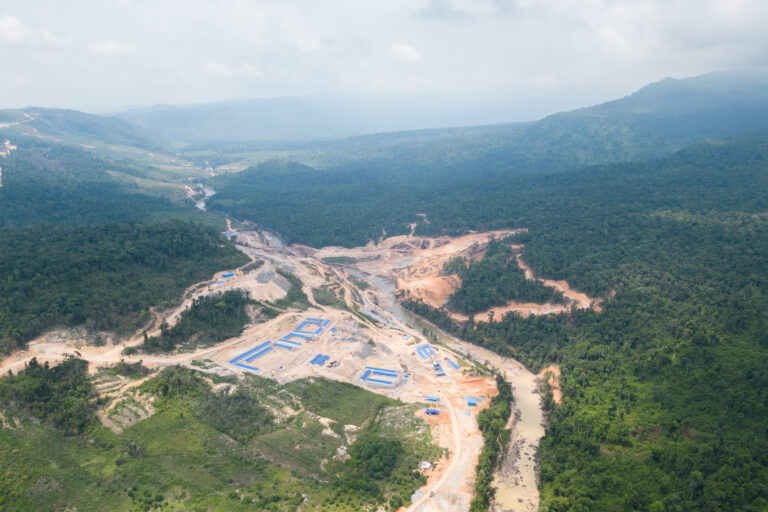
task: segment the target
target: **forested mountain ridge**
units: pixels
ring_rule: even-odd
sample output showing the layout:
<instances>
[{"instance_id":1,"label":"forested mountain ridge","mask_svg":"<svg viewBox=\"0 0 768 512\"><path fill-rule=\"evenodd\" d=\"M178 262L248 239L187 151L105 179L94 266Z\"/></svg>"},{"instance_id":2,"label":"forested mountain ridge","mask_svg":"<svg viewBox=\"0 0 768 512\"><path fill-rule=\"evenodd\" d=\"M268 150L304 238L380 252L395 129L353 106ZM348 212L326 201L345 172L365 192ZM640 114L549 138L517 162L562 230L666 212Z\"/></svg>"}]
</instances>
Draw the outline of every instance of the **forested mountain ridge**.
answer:
<instances>
[{"instance_id":1,"label":"forested mountain ridge","mask_svg":"<svg viewBox=\"0 0 768 512\"><path fill-rule=\"evenodd\" d=\"M669 78L650 84L623 98L594 106L549 116L543 119L540 125L533 123L526 130L536 137L562 123L562 129L567 130L569 125L579 128L576 135L585 139L597 136L599 142L604 141L607 151L611 145L638 145L640 149L626 155L629 159L667 152L671 148L678 149L696 140L739 134L766 127L764 115L768 107L768 75L743 72L717 72L683 79ZM652 145L660 145L664 147L654 149ZM622 136L630 140L621 142Z\"/></svg>"},{"instance_id":2,"label":"forested mountain ridge","mask_svg":"<svg viewBox=\"0 0 768 512\"><path fill-rule=\"evenodd\" d=\"M424 144L417 142L388 148L394 159L411 162L418 168L421 161L449 166L493 168L504 173L537 173L554 172L602 163L631 161L661 156L705 138L728 136L768 127L768 76L734 73L714 73L707 75L679 80L669 78L647 86L624 98L594 106L548 116L541 120L517 126L500 127L494 132L453 136Z\"/></svg>"},{"instance_id":3,"label":"forested mountain ridge","mask_svg":"<svg viewBox=\"0 0 768 512\"><path fill-rule=\"evenodd\" d=\"M260 153L293 155L302 161L328 170L343 169L354 171L365 168L389 175L459 175L473 169L492 176L555 172L609 162L623 162L662 156L704 138L731 136L768 126L768 76L747 72L723 72L682 79L666 79L647 86L626 97L587 108L555 114L534 122L385 133L343 138L355 120L336 118L298 98L247 100L188 106L163 105L126 111L107 117L66 110L33 108L0 111L0 133L29 134L68 138L74 142L120 144L158 150L177 148L198 161L225 162L242 157L261 160ZM3 122L19 124L3 128Z\"/></svg>"},{"instance_id":4,"label":"forested mountain ridge","mask_svg":"<svg viewBox=\"0 0 768 512\"><path fill-rule=\"evenodd\" d=\"M326 245L362 245L381 236L384 230L390 236L407 233L411 222L419 222L416 232L427 235L461 233L469 229L482 230L535 225L543 208L550 208L553 200L563 204L547 215L557 216L556 211L571 212L567 205L578 205L585 213L596 210L646 208L653 203L657 207L674 208L678 200L717 208L724 204L717 188L702 186L702 180L710 170L719 181L726 180L716 165L734 166L742 172L753 163L759 164L765 156L765 131L728 139L714 140L694 145L666 158L634 163L597 166L550 175L530 176L498 175L470 165L465 169L446 170L440 166L412 177L397 170L388 173L364 166L355 169L319 170L290 162L272 161L238 173L216 177L211 182L218 192L209 202L211 208L267 226L281 233L289 243L297 242L319 247ZM558 216L561 223L568 223L570 213ZM579 197L600 198L588 205ZM753 203L760 200L751 194L743 199ZM429 223L419 220L418 213L426 213ZM693 187L701 196L686 192L685 187ZM748 179L760 181L760 175L752 173Z\"/></svg>"},{"instance_id":5,"label":"forested mountain ridge","mask_svg":"<svg viewBox=\"0 0 768 512\"><path fill-rule=\"evenodd\" d=\"M58 326L87 326L90 330L115 331L124 335L146 325L150 319L149 307L175 303L187 286L206 279L220 269L244 264L248 259L230 246L223 246L218 235L199 226L177 222L150 225L122 224L28 227L22 230L0 228L0 238L5 248L0 253L0 355L6 355L46 329Z\"/></svg>"},{"instance_id":6,"label":"forested mountain ridge","mask_svg":"<svg viewBox=\"0 0 768 512\"><path fill-rule=\"evenodd\" d=\"M768 127L768 75L748 72L723 72L682 79L667 79L649 85L626 97L589 107L550 115L540 120L522 123L382 133L328 141L237 141L190 145L188 158L220 163L238 162L245 165L275 157L293 160L327 171L374 172L388 179L394 177L431 181L478 173L490 178L521 174L552 173L605 163L634 161L663 156L703 139L732 136Z\"/></svg>"},{"instance_id":7,"label":"forested mountain ridge","mask_svg":"<svg viewBox=\"0 0 768 512\"><path fill-rule=\"evenodd\" d=\"M148 149L160 149L163 145L157 134L150 133L121 119L86 113L74 110L36 107L29 108L0 110L0 135L30 135L55 141L63 139L67 142L89 144L116 144Z\"/></svg>"}]
</instances>

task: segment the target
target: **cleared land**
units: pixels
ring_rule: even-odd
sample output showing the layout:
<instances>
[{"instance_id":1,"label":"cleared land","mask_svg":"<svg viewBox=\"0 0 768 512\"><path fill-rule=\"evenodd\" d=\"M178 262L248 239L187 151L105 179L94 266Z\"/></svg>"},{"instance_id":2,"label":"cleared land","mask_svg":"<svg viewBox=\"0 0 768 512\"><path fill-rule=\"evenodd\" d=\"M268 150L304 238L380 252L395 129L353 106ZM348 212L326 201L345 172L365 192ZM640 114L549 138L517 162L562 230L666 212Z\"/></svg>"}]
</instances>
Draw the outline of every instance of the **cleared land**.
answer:
<instances>
[{"instance_id":1,"label":"cleared land","mask_svg":"<svg viewBox=\"0 0 768 512\"><path fill-rule=\"evenodd\" d=\"M252 231L236 232L238 247L252 258L266 262L255 270L233 269L227 278L221 273L187 290L182 304L173 310L155 314L153 336L162 320L172 326L196 297L231 289L247 289L255 299L273 302L285 296L290 284L278 270L297 276L311 306L304 311L288 307L276 317L249 327L242 335L207 348L185 353L122 355L126 346L138 346L144 341L141 333L122 343L97 347L47 335L30 342L27 350L16 352L0 363L0 373L20 369L33 357L53 363L76 351L91 364L90 371L122 361L158 368L179 364L200 369L214 376L243 376L252 373L285 384L305 378L319 377L353 384L408 403L423 404L415 413L431 425L434 439L448 454L426 473L428 483L413 496L409 511L467 510L473 494L474 470L483 441L475 418L497 392L492 377L475 374L475 361L497 368L512 383L516 399L512 446L526 446L523 452L511 450L504 468L514 472L514 478L499 480L500 504L506 506L507 499L522 500L528 508L539 506L534 461L538 440L543 434L542 415L536 377L516 361L445 336L439 345L432 344L432 356L419 349L427 343L408 315L397 304L391 282L407 285L424 280L424 272L439 272L450 259L463 254L471 256L481 252L490 234L474 234L455 239L430 239L411 237L396 237L355 249L326 248L318 250L303 246L286 247L274 235ZM143 380L113 382L102 379L113 400L100 416L116 432L153 413L143 396L134 391ZM337 297L346 307L336 308L318 305L312 291L321 288ZM356 268L329 262L325 258L341 256L355 258ZM436 396L439 415L426 415L426 396ZM434 364L439 363L445 375L439 377ZM490 233L491 236L508 236L512 231ZM477 406L468 406L468 398L476 398Z\"/></svg>"}]
</instances>

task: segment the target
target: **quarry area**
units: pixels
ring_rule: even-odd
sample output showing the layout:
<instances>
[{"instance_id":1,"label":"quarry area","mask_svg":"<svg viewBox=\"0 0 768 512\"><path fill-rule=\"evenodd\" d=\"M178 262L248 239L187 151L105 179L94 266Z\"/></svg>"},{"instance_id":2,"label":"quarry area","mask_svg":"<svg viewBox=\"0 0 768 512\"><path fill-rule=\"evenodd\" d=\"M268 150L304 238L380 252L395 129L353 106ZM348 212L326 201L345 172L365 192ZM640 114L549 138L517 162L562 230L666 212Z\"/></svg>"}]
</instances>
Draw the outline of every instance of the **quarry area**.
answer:
<instances>
[{"instance_id":1,"label":"quarry area","mask_svg":"<svg viewBox=\"0 0 768 512\"><path fill-rule=\"evenodd\" d=\"M177 308L155 313L150 336L158 334L161 321L172 327L195 298L232 289L247 290L252 299L273 302L285 297L292 284L280 272L296 275L310 303L307 307L281 309L276 317L254 321L236 338L192 351L163 354L123 354L125 348L143 344L141 332L125 341L107 336L104 346L93 346L83 332L73 329L52 332L30 342L27 350L15 352L0 363L0 373L20 370L32 357L55 364L67 354L76 354L90 362L91 372L120 361L156 368L179 364L212 374L240 376L251 373L283 383L312 376L346 382L404 402L424 405L415 413L431 426L434 441L445 449L446 455L430 468L422 468L428 480L412 497L412 504L401 511L467 511L473 495L474 470L483 442L476 417L498 391L488 369L500 372L512 384L515 402L509 425L513 433L509 451L496 479L497 493L495 511L533 511L538 509L536 448L545 428L539 390L541 380L518 362L430 329L431 339L424 336L424 322L401 309L396 296L417 297L438 308L460 284L458 277L441 275L446 263L457 256L479 259L490 238L506 237L516 231L502 231L472 234L457 238L425 238L408 235L389 238L357 248L285 246L277 235L265 231L231 229L225 235L253 260L263 262L216 274L209 280L189 288ZM131 391L149 377L136 380L98 374L97 389L113 401L98 415L106 426L117 432L153 413L152 403ZM569 307L600 307L598 302L570 289L565 282L544 282L561 290L571 301L568 306L511 304L505 310L524 314L544 314ZM317 290L337 299L333 306L317 303ZM517 252L517 259L531 280L535 278ZM556 372L551 370L545 375L556 388ZM490 317L488 311L475 318Z\"/></svg>"}]
</instances>

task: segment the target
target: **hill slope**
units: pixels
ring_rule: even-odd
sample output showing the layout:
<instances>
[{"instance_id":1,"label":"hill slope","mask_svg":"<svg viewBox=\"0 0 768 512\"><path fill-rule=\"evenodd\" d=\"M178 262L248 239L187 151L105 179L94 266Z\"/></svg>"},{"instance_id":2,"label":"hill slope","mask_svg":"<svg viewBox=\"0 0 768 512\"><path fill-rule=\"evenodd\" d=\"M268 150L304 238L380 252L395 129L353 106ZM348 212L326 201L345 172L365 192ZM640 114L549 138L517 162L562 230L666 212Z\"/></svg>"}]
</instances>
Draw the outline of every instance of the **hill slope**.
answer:
<instances>
[{"instance_id":1,"label":"hill slope","mask_svg":"<svg viewBox=\"0 0 768 512\"><path fill-rule=\"evenodd\" d=\"M662 156L702 139L734 135L768 127L768 76L763 74L730 72L711 74L679 80L667 79L647 86L627 97L595 106L552 115L536 122L373 134L333 141L301 142L306 135L305 126L296 126L289 143L276 141L291 122L290 112L267 138L241 125L249 123L267 131L271 130L269 119L274 111L261 118L253 107L236 113L234 103L228 105L233 132L218 120L209 126L216 130L215 143L198 141L188 147L190 157L220 164L235 161L254 162L277 156L324 169L370 170L387 177L459 176L480 172L485 175L530 174L568 170L601 163L622 162ZM187 124L185 130L202 130L197 137L212 136L202 119ZM320 137L333 137L339 130L326 129ZM336 122L331 114L323 122L332 125ZM222 141L226 134L237 143ZM255 137L266 140L246 140Z\"/></svg>"},{"instance_id":2,"label":"hill slope","mask_svg":"<svg viewBox=\"0 0 768 512\"><path fill-rule=\"evenodd\" d=\"M368 136L328 146L339 153L335 162L330 159L329 164L349 166L362 163L384 170L390 168L401 169L406 162L410 170L426 170L436 165L443 166L447 172L464 173L471 169L489 169L498 173L531 173L554 172L596 164L635 160L664 155L705 138L728 136L768 127L768 75L745 73L714 73L680 80L669 78L647 86L627 97L595 106L549 116L539 121L515 125L489 127L485 130L459 129L454 132L443 131L442 136L424 140L424 132L403 133L392 136Z\"/></svg>"},{"instance_id":3,"label":"hill slope","mask_svg":"<svg viewBox=\"0 0 768 512\"><path fill-rule=\"evenodd\" d=\"M73 110L32 107L21 109L0 110L0 136L29 135L58 142L88 144L114 144L149 149L157 149L162 146L158 136L147 132L120 119L90 114Z\"/></svg>"}]
</instances>

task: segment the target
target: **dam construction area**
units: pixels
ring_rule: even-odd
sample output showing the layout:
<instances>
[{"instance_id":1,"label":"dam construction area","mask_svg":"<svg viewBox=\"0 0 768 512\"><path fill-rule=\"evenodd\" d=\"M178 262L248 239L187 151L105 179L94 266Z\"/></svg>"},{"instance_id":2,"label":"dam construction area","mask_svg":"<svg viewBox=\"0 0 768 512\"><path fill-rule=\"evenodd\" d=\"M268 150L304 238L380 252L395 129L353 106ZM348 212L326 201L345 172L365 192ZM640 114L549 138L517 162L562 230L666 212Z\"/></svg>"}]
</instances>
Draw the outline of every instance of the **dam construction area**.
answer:
<instances>
[{"instance_id":1,"label":"dam construction area","mask_svg":"<svg viewBox=\"0 0 768 512\"><path fill-rule=\"evenodd\" d=\"M16 351L0 363L0 373L19 372L33 358L52 365L73 354L89 362L92 374L117 363L140 364L155 370L179 364L208 374L214 379L253 375L284 384L303 379L321 378L347 383L407 404L418 404L415 414L429 429L443 456L419 469L427 482L410 497L411 504L399 510L420 511L468 510L474 493L475 469L484 440L476 419L498 392L494 375L498 373L512 386L514 401L509 422L511 441L493 485L497 488L494 511L536 511L539 505L536 450L545 425L540 393L541 379L515 360L462 341L435 329L424 328L424 321L401 308L397 298L407 295L439 307L460 284L457 277L443 274L444 266L458 256L479 260L490 240L511 236L516 231L501 231L431 239L410 235L388 238L358 248L286 246L272 233L232 229L225 233L252 261L239 268L221 272L187 290L180 305L153 315L152 327L125 340L111 339L101 347L88 344L77 329L52 331L30 342L26 350ZM253 318L239 336L206 346L163 353L141 352L147 336L152 337L175 326L192 304L204 297L239 289L259 304L271 304L272 316ZM109 401L98 416L106 426L118 433L153 413L153 406L145 400L132 420L121 420L109 412L123 402L139 400L136 390L145 379L111 381L102 388ZM564 311L565 305L544 305L514 305L503 310L524 315ZM544 283L549 286L558 286L570 300L568 307L595 307L598 302L568 289L567 283ZM306 301L290 304L284 302L288 294L303 295ZM454 313L455 320L464 321L468 318ZM474 316L476 321L489 316L485 313ZM528 279L535 279L526 266Z\"/></svg>"}]
</instances>

